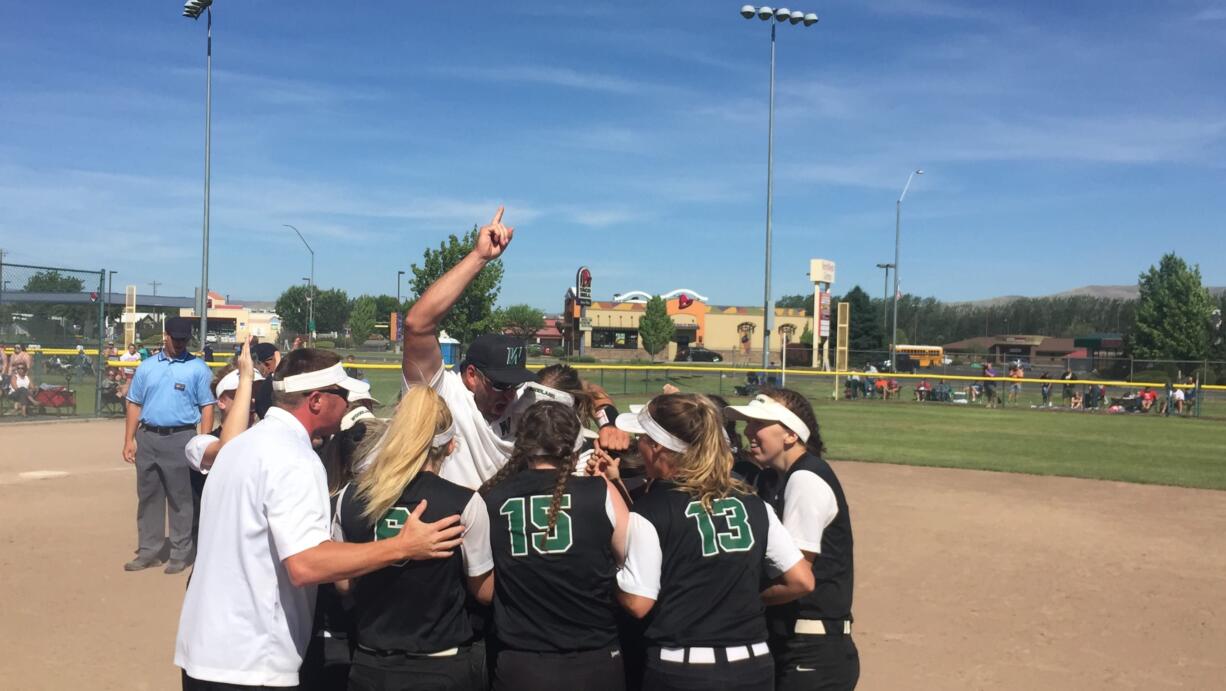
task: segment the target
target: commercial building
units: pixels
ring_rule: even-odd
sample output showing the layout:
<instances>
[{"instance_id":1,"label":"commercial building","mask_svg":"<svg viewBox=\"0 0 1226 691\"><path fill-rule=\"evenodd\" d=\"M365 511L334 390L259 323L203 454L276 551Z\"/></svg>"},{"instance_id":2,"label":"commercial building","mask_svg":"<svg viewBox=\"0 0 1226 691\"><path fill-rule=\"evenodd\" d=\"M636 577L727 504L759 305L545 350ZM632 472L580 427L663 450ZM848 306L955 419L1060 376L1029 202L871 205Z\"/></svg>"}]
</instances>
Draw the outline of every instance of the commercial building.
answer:
<instances>
[{"instance_id":1,"label":"commercial building","mask_svg":"<svg viewBox=\"0 0 1226 691\"><path fill-rule=\"evenodd\" d=\"M272 310L256 309L238 304L229 304L225 296L209 290L208 313L209 342L240 343L253 336L257 337L261 342L278 342L281 329L279 317ZM198 316L193 307L180 309L180 316L197 320Z\"/></svg>"},{"instance_id":2,"label":"commercial building","mask_svg":"<svg viewBox=\"0 0 1226 691\"><path fill-rule=\"evenodd\" d=\"M686 288L665 293L667 311L677 329L667 351L668 360L675 359L678 350L691 346L699 346L718 352L727 362L761 363L761 330L763 326L763 309L759 307L732 306L708 304L706 297ZM646 359L650 357L642 348L639 338L639 322L645 311L647 295L638 291L620 295L614 301L594 301L586 310L586 321L580 322L580 309L572 289L567 291L563 313L567 317L558 324L567 348L573 352L581 341L581 353L603 359ZM770 350L780 352L785 336L789 343L797 343L804 331L813 329L813 318L802 309L776 308Z\"/></svg>"}]
</instances>

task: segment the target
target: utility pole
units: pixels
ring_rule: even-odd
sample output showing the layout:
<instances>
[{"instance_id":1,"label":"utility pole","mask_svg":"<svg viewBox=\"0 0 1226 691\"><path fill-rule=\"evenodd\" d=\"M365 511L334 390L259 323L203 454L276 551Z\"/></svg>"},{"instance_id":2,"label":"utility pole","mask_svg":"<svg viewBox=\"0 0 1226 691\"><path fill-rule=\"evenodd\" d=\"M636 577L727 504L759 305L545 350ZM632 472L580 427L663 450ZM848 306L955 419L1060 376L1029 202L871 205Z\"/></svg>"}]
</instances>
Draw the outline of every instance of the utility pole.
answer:
<instances>
[{"instance_id":1,"label":"utility pole","mask_svg":"<svg viewBox=\"0 0 1226 691\"><path fill-rule=\"evenodd\" d=\"M152 289L152 293L155 297L157 294L157 290L158 286L162 285L162 282L156 281L151 281L148 283Z\"/></svg>"}]
</instances>

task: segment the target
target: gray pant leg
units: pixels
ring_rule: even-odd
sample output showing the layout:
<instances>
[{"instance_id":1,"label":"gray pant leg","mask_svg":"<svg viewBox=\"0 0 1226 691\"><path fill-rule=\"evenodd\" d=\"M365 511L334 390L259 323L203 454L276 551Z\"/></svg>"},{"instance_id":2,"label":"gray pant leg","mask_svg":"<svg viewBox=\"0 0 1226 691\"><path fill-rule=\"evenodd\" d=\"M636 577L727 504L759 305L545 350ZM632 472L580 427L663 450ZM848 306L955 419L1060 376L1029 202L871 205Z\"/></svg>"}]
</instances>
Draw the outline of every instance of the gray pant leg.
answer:
<instances>
[{"instance_id":1,"label":"gray pant leg","mask_svg":"<svg viewBox=\"0 0 1226 691\"><path fill-rule=\"evenodd\" d=\"M171 547L170 559L187 561L191 556L193 548L192 530L195 507L195 498L190 479L190 468L185 455L185 445L195 434L194 430L188 430L159 438L157 463L160 470L169 509L169 534Z\"/></svg>"},{"instance_id":2,"label":"gray pant leg","mask_svg":"<svg viewBox=\"0 0 1226 691\"><path fill-rule=\"evenodd\" d=\"M157 443L159 436L139 428L136 433L137 450L135 463L138 499L137 519L138 537L138 556L142 558L152 558L160 553L165 540L165 504L166 497L160 472L157 466Z\"/></svg>"}]
</instances>

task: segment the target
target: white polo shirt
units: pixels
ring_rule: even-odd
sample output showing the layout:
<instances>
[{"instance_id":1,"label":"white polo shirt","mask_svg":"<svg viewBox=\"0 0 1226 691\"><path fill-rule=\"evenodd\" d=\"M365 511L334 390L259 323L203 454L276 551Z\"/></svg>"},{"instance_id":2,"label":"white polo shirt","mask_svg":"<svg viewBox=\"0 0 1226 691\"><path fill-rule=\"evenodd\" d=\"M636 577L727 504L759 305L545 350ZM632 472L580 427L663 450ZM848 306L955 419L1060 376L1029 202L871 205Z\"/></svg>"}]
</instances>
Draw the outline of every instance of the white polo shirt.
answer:
<instances>
[{"instance_id":1,"label":"white polo shirt","mask_svg":"<svg viewBox=\"0 0 1226 691\"><path fill-rule=\"evenodd\" d=\"M262 421L236 437L221 450L212 468L202 498L197 558L181 612L174 663L194 679L239 685L294 686L310 636L317 587L295 588L284 565L284 559L330 540L330 508L324 468L313 450L306 430L289 412L273 406Z\"/></svg>"},{"instance_id":2,"label":"white polo shirt","mask_svg":"<svg viewBox=\"0 0 1226 691\"><path fill-rule=\"evenodd\" d=\"M475 490L500 470L509 458L514 445L514 439L510 432L509 413L511 406L506 407L508 412L499 420L488 422L477 406L473 395L464 384L460 374L440 367L432 379L431 386L443 399L452 414L456 429L457 449L443 464L440 471L440 476L452 482ZM404 384L405 391L409 388L407 380Z\"/></svg>"}]
</instances>

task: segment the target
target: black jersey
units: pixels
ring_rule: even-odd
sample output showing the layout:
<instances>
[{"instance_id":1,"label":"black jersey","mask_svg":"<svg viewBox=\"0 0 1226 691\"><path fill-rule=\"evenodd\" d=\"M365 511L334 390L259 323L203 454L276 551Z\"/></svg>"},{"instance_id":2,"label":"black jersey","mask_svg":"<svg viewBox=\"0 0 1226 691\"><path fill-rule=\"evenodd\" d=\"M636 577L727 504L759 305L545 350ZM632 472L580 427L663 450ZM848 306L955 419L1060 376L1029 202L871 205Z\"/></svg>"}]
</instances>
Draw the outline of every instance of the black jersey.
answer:
<instances>
[{"instance_id":1,"label":"black jersey","mask_svg":"<svg viewBox=\"0 0 1226 691\"><path fill-rule=\"evenodd\" d=\"M787 485L799 472L813 473L830 488L836 500L838 513L821 534L821 550L812 563L816 589L796 601L768 608L768 623L772 636L791 636L796 619L823 620L851 620L854 572L852 528L848 506L839 480L828 463L815 455L807 454L791 465L771 502L780 516L784 516Z\"/></svg>"},{"instance_id":2,"label":"black jersey","mask_svg":"<svg viewBox=\"0 0 1226 691\"><path fill-rule=\"evenodd\" d=\"M424 653L442 651L473 640L473 631L465 609L466 583L462 554L459 549L449 558L404 562L378 570L357 578L353 587L355 631L358 643L369 648ZM346 541L358 543L390 538L398 534L404 522L422 500L429 501L421 521L430 522L461 513L476 493L428 472L422 472L415 477L383 517L374 522L362 515L367 505L352 484L345 490L338 512Z\"/></svg>"},{"instance_id":3,"label":"black jersey","mask_svg":"<svg viewBox=\"0 0 1226 691\"><path fill-rule=\"evenodd\" d=\"M658 598L647 620L645 637L649 644L670 647L736 645L766 640L760 589L764 576L769 529L768 508L758 496L738 493L713 501L709 514L698 501L669 482L656 481L647 494L633 505L633 512L642 516L654 527L659 543L661 559Z\"/></svg>"},{"instance_id":4,"label":"black jersey","mask_svg":"<svg viewBox=\"0 0 1226 691\"><path fill-rule=\"evenodd\" d=\"M615 646L617 641L614 594L616 566L611 547L613 527L606 509L608 487L604 478L569 476L553 531L548 531L548 514L558 473L554 469L525 470L510 477L492 489L485 498L491 524L490 539L495 565L494 629L502 645L511 649L541 652L591 650Z\"/></svg>"}]
</instances>

